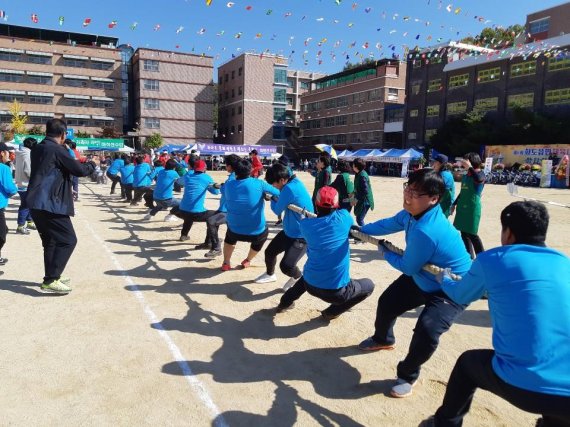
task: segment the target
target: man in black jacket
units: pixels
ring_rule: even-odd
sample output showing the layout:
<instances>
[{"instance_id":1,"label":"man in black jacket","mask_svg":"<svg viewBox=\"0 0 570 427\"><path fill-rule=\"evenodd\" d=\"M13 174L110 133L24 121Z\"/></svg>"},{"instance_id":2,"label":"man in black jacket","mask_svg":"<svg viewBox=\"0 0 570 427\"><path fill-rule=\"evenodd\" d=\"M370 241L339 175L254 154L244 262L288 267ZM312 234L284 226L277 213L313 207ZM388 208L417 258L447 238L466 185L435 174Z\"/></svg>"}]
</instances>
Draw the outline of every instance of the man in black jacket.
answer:
<instances>
[{"instance_id":1,"label":"man in black jacket","mask_svg":"<svg viewBox=\"0 0 570 427\"><path fill-rule=\"evenodd\" d=\"M34 221L41 238L44 251L44 264L45 274L41 289L46 291L65 294L70 292L69 280L61 275L76 245L77 240L70 217L74 215L74 208L72 186L72 176L87 176L93 173L95 165L92 161L82 164L74 159L69 153L64 144L66 137L67 127L65 122L59 119L50 119L46 125L46 138L34 147L31 153L31 175L28 188L27 201Z\"/></svg>"}]
</instances>

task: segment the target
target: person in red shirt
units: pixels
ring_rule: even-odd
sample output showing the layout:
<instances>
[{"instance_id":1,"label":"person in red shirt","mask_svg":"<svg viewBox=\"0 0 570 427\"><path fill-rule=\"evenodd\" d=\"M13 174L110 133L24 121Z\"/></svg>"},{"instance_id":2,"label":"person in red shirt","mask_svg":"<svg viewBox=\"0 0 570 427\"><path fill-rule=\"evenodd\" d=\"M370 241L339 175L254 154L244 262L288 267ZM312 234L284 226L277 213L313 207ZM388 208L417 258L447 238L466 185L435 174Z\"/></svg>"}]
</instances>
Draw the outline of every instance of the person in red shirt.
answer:
<instances>
[{"instance_id":1,"label":"person in red shirt","mask_svg":"<svg viewBox=\"0 0 570 427\"><path fill-rule=\"evenodd\" d=\"M262 173L263 169L263 165L259 159L258 156L257 150L253 149L249 154L252 165L251 177L258 178Z\"/></svg>"},{"instance_id":2,"label":"person in red shirt","mask_svg":"<svg viewBox=\"0 0 570 427\"><path fill-rule=\"evenodd\" d=\"M160 155L158 160L162 163L162 164L164 167L166 163L169 158L168 153L165 149L164 151L162 151Z\"/></svg>"}]
</instances>

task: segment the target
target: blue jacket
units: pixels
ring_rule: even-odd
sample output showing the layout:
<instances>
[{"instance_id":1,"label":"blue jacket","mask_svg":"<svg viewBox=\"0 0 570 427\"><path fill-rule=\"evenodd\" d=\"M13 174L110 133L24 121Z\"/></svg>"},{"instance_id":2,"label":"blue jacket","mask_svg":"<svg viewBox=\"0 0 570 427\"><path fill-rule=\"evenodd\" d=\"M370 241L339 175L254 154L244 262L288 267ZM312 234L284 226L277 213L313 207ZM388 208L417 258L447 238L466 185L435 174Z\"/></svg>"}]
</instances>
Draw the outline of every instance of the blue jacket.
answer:
<instances>
[{"instance_id":1,"label":"blue jacket","mask_svg":"<svg viewBox=\"0 0 570 427\"><path fill-rule=\"evenodd\" d=\"M118 174L120 169L124 166L124 160L120 158L119 159L115 159L112 163L107 172L111 175L113 175L113 176Z\"/></svg>"},{"instance_id":2,"label":"blue jacket","mask_svg":"<svg viewBox=\"0 0 570 427\"><path fill-rule=\"evenodd\" d=\"M162 169L158 174L155 188L153 192L153 199L158 201L171 199L173 196L173 189L174 183L178 180L179 176L175 170L170 170Z\"/></svg>"},{"instance_id":3,"label":"blue jacket","mask_svg":"<svg viewBox=\"0 0 570 427\"><path fill-rule=\"evenodd\" d=\"M238 179L227 182L223 187L222 191L227 205L227 224L229 229L235 233L245 235L256 235L260 234L265 230L266 226L264 211L265 203L264 194L269 193L272 195L279 196L279 190L268 184L264 181L250 177L245 179Z\"/></svg>"},{"instance_id":4,"label":"blue jacket","mask_svg":"<svg viewBox=\"0 0 570 427\"><path fill-rule=\"evenodd\" d=\"M152 184L152 180L150 176L152 172L151 173L151 168L149 164L143 162L143 163L136 165L134 170L133 177L133 188L144 187L148 187Z\"/></svg>"},{"instance_id":5,"label":"blue jacket","mask_svg":"<svg viewBox=\"0 0 570 427\"><path fill-rule=\"evenodd\" d=\"M307 254L308 258L303 269L303 277L308 284L315 287L325 289L338 289L347 285L350 280L350 261L349 232L353 222L350 213L343 209L337 209L330 214L322 217L302 219L300 225L302 236L307 243Z\"/></svg>"},{"instance_id":6,"label":"blue jacket","mask_svg":"<svg viewBox=\"0 0 570 427\"><path fill-rule=\"evenodd\" d=\"M4 164L0 164L0 209L3 209L7 207L9 198L17 193L18 189L13 180L11 170L8 166Z\"/></svg>"},{"instance_id":7,"label":"blue jacket","mask_svg":"<svg viewBox=\"0 0 570 427\"><path fill-rule=\"evenodd\" d=\"M35 146L31 152L31 174L26 197L26 203L30 209L42 210L56 214L73 216L74 212L72 185L72 176L87 176L92 174L96 167L94 163L90 161L83 164L70 156L66 148L47 136L43 141Z\"/></svg>"},{"instance_id":8,"label":"blue jacket","mask_svg":"<svg viewBox=\"0 0 570 427\"><path fill-rule=\"evenodd\" d=\"M119 171L121 182L123 184L130 184L132 185L134 181L134 173L135 167L132 163L122 167Z\"/></svg>"},{"instance_id":9,"label":"blue jacket","mask_svg":"<svg viewBox=\"0 0 570 427\"><path fill-rule=\"evenodd\" d=\"M306 188L300 180L293 176L289 181L282 189L277 202L271 200L271 209L277 216L285 212L283 219L283 228L284 232L288 237L295 238L301 238L302 236L300 227L301 215L292 211L287 208L288 204L293 204L305 209L309 212L313 213L313 205L311 197Z\"/></svg>"},{"instance_id":10,"label":"blue jacket","mask_svg":"<svg viewBox=\"0 0 570 427\"><path fill-rule=\"evenodd\" d=\"M207 173L195 173L193 174L187 174L182 178L184 181L184 193L179 208L184 211L195 213L205 212L207 209L203 206L207 191L213 194L219 194L220 190L216 189L212 186L214 183L213 179Z\"/></svg>"},{"instance_id":11,"label":"blue jacket","mask_svg":"<svg viewBox=\"0 0 570 427\"><path fill-rule=\"evenodd\" d=\"M221 212L227 212L227 207L225 198L224 193L222 190L221 193L220 203L218 211ZM224 185L233 180L235 180L235 174L233 171L228 177L224 184Z\"/></svg>"},{"instance_id":12,"label":"blue jacket","mask_svg":"<svg viewBox=\"0 0 570 427\"><path fill-rule=\"evenodd\" d=\"M417 220L404 209L393 217L381 220L366 225L361 228L362 232L372 235L385 235L405 231L406 248L403 256L386 250L385 258L390 265L406 275L411 276L418 287L425 292L431 293L441 291L441 286L434 275L421 269L427 263L434 264L443 268L450 268L454 274L463 275L468 271L471 265L471 260L462 241L459 231L455 229L444 215L439 204L421 214Z\"/></svg>"},{"instance_id":13,"label":"blue jacket","mask_svg":"<svg viewBox=\"0 0 570 427\"><path fill-rule=\"evenodd\" d=\"M459 283L444 279L443 290L455 301L464 304L477 300L486 290L493 330L493 345L495 353L492 363L495 373L507 383L519 388L546 394L570 396L570 259L560 252L546 247L519 244L495 248L479 254L468 272Z\"/></svg>"}]
</instances>

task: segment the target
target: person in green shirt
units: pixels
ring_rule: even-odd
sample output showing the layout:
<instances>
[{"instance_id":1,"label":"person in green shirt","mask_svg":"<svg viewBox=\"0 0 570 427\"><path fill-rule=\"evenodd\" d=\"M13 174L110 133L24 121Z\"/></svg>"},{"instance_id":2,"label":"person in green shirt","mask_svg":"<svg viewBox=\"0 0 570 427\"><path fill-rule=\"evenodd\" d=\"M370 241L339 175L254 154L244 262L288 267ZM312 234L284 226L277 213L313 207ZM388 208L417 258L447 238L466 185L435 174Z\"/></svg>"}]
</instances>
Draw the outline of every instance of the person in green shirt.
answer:
<instances>
[{"instance_id":1,"label":"person in green shirt","mask_svg":"<svg viewBox=\"0 0 570 427\"><path fill-rule=\"evenodd\" d=\"M364 219L369 210L374 210L374 201L370 179L365 169L366 165L365 161L360 158L356 158L353 162L353 169L356 174L354 182L355 197L351 204L355 207L355 215L358 226L364 226Z\"/></svg>"},{"instance_id":2,"label":"person in green shirt","mask_svg":"<svg viewBox=\"0 0 570 427\"><path fill-rule=\"evenodd\" d=\"M339 160L337 166L340 173L337 176L335 180L331 185L332 187L336 189L339 195L340 208L352 212L352 206L351 202L354 195L354 185L350 175L352 171L350 163L344 160Z\"/></svg>"},{"instance_id":3,"label":"person in green shirt","mask_svg":"<svg viewBox=\"0 0 570 427\"><path fill-rule=\"evenodd\" d=\"M330 186L332 179L332 169L330 165L330 156L324 152L319 158L316 164L317 170L311 174L315 177L315 185L312 197L313 203L316 209L316 197L320 189L325 186Z\"/></svg>"}]
</instances>

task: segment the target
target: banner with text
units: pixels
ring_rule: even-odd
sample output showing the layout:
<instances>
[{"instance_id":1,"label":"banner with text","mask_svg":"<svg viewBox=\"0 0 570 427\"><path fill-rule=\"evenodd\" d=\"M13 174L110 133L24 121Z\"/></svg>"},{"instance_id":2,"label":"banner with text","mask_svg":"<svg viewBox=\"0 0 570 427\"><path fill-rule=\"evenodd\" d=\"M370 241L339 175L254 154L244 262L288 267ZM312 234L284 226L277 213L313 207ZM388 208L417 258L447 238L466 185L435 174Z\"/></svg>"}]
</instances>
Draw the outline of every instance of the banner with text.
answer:
<instances>
[{"instance_id":1,"label":"banner with text","mask_svg":"<svg viewBox=\"0 0 570 427\"><path fill-rule=\"evenodd\" d=\"M273 154L277 153L277 146L239 145L217 144L211 143L198 143L197 146L198 151L202 154L215 153L226 153L247 154L255 149L260 157L269 156Z\"/></svg>"},{"instance_id":2,"label":"banner with text","mask_svg":"<svg viewBox=\"0 0 570 427\"><path fill-rule=\"evenodd\" d=\"M531 145L527 146L521 145L485 146L485 157L492 157L500 163L510 166L515 163L541 164L543 160L551 159L555 156L561 158L565 155L570 154L570 144L556 144L548 145L544 144L542 145Z\"/></svg>"},{"instance_id":3,"label":"banner with text","mask_svg":"<svg viewBox=\"0 0 570 427\"><path fill-rule=\"evenodd\" d=\"M77 148L81 150L116 150L124 148L124 141L121 139L90 138L89 138L76 138L72 140L77 144ZM16 134L14 137L14 144L22 144L25 139L29 137L36 139L36 141L40 142L46 137L42 135L34 135Z\"/></svg>"}]
</instances>

